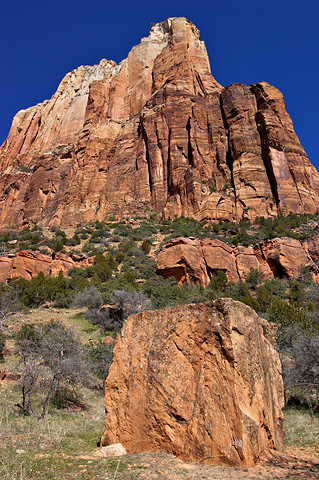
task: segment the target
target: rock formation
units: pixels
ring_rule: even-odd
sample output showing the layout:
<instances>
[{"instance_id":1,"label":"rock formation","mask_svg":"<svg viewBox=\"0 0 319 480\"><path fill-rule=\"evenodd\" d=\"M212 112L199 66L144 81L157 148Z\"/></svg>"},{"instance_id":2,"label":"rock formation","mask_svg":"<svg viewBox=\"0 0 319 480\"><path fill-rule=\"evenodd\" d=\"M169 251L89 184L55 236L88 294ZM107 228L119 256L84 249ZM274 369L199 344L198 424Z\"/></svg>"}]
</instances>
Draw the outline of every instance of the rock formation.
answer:
<instances>
[{"instance_id":1,"label":"rock formation","mask_svg":"<svg viewBox=\"0 0 319 480\"><path fill-rule=\"evenodd\" d=\"M283 450L282 409L284 402L280 360L275 341L268 323L259 317L250 307L230 299L220 299L210 303L181 306L150 312L145 312L129 317L125 323L114 351L114 358L106 383L105 399L106 415L106 428L100 444L107 445L120 442L129 453L162 450L172 453L183 459L212 464L241 465L251 466L257 461L260 454L270 449Z\"/></svg>"},{"instance_id":2,"label":"rock formation","mask_svg":"<svg viewBox=\"0 0 319 480\"><path fill-rule=\"evenodd\" d=\"M249 247L240 246L232 247L217 239L192 239L180 237L169 241L161 250L155 259L157 263L157 273L166 278L174 277L180 284L191 283L199 283L206 287L214 273L220 270L225 272L229 281L245 280L251 268L259 270L267 278L277 277L282 278L291 278L298 274L301 266L307 266L312 273L314 281L319 282L319 241L317 237L303 244L298 240L284 237L262 242ZM74 254L70 257L61 253L43 254L37 251L23 250L13 255L0 257L0 283L16 277L21 277L29 280L42 272L46 275L56 277L61 269L65 276L72 267L87 268L93 264L94 258Z\"/></svg>"},{"instance_id":3,"label":"rock formation","mask_svg":"<svg viewBox=\"0 0 319 480\"><path fill-rule=\"evenodd\" d=\"M27 224L54 225L64 228L93 220L103 220L112 215L122 216L162 210L165 218L183 215L199 219L254 219L257 215L272 216L294 212L316 212L319 198L319 176L300 144L285 108L282 93L263 81L252 85L233 84L223 89L212 76L205 46L199 39L199 30L186 18L170 18L164 22L154 24L148 37L143 39L120 64L105 60L94 66L83 66L66 75L51 99L18 113L15 117L8 137L0 149L0 226L2 230L17 228Z\"/></svg>"},{"instance_id":4,"label":"rock formation","mask_svg":"<svg viewBox=\"0 0 319 480\"><path fill-rule=\"evenodd\" d=\"M205 288L209 283L211 278L217 270L221 270L225 272L229 281L245 280L251 268L259 270L267 278L277 277L284 278L290 278L298 274L301 266L306 266L313 271L314 280L318 282L318 239L302 245L300 241L286 237L262 242L253 246L247 247L240 246L232 247L217 239L193 240L181 237L169 241L162 249L157 258L157 272L165 278L173 277L180 283L201 283Z\"/></svg>"},{"instance_id":5,"label":"rock formation","mask_svg":"<svg viewBox=\"0 0 319 480\"><path fill-rule=\"evenodd\" d=\"M42 272L46 275L57 277L61 269L64 275L73 267L85 268L93 264L93 258L87 258L77 261L66 255L61 253L54 253L51 255L46 255L36 251L27 251L21 250L14 255L9 257L0 257L0 283L16 277L21 277L29 280Z\"/></svg>"}]
</instances>

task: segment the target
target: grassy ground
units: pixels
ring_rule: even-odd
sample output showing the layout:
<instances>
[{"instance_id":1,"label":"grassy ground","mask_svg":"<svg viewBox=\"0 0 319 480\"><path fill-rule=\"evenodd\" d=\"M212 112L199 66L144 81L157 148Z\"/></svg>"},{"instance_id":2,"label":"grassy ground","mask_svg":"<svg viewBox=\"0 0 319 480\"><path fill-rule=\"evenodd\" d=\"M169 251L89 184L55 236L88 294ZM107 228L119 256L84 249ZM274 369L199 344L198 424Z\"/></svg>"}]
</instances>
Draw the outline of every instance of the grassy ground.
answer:
<instances>
[{"instance_id":1,"label":"grassy ground","mask_svg":"<svg viewBox=\"0 0 319 480\"><path fill-rule=\"evenodd\" d=\"M182 461L163 452L129 455L116 459L106 459L94 457L93 453L97 450L99 440L104 428L104 409L103 396L99 393L83 389L82 394L86 409L74 411L59 411L52 408L47 416L42 419L22 415L14 405L21 398L16 382L0 381L0 480L90 480L94 479L113 480L193 480L197 479L224 480L260 479L267 480L283 479L288 480L314 480L319 478L319 416L312 425L308 411L290 409L285 411L285 425L287 449L286 454L276 454L266 457L254 468L241 468L217 467ZM98 332L92 330L83 318L74 318L74 312L62 311L38 311L28 314L24 322L39 322L57 318L69 325L75 325L83 340L94 339L98 336ZM0 364L0 371L13 371L15 358L7 356L5 364ZM12 346L12 340L7 343Z\"/></svg>"},{"instance_id":2,"label":"grassy ground","mask_svg":"<svg viewBox=\"0 0 319 480\"><path fill-rule=\"evenodd\" d=\"M314 419L314 423L312 423L311 418L307 409L301 409L287 408L285 411L285 440L287 446L300 447L313 446L319 453L319 418L317 414Z\"/></svg>"},{"instance_id":3,"label":"grassy ground","mask_svg":"<svg viewBox=\"0 0 319 480\"><path fill-rule=\"evenodd\" d=\"M290 410L286 412L285 426L287 434L288 455L268 458L258 466L251 469L207 466L189 462L183 462L171 455L163 453L148 453L136 455L128 455L119 459L100 459L92 455L97 448L98 442L103 430L104 411L103 397L88 391L84 392L87 410L80 412L64 412L52 411L48 416L41 420L34 417L27 417L20 414L13 405L17 397L16 387L11 383L1 387L0 394L1 409L0 424L0 478L4 480L51 480L72 479L83 480L102 479L106 480L115 479L119 480L148 479L169 480L214 479L302 479L307 480L319 478L319 469L315 459L319 460L319 418L315 418L315 425L311 424L306 412ZM303 446L296 449L296 445Z\"/></svg>"}]
</instances>

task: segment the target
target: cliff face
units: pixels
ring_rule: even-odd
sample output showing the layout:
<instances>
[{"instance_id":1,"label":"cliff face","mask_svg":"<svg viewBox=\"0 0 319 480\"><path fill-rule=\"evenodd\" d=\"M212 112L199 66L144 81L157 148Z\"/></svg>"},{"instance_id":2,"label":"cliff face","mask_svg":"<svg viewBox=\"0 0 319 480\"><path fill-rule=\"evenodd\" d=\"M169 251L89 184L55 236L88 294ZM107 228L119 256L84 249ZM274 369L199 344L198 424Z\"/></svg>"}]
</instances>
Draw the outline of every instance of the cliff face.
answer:
<instances>
[{"instance_id":1,"label":"cliff face","mask_svg":"<svg viewBox=\"0 0 319 480\"><path fill-rule=\"evenodd\" d=\"M211 74L206 49L195 26L184 18L173 18L152 26L150 34L131 50L127 58L118 65L111 61L103 60L94 67L83 66L66 75L53 97L43 103L19 112L15 117L8 137L0 149L0 229L16 228L28 223L53 224L63 228L92 220L102 220L112 215L122 216L162 210L165 218L177 215L192 216L199 220L220 218L233 220L298 212L316 212L319 198L319 177L299 142L279 91L264 82L251 85L233 84L225 88L218 84Z\"/></svg>"}]
</instances>

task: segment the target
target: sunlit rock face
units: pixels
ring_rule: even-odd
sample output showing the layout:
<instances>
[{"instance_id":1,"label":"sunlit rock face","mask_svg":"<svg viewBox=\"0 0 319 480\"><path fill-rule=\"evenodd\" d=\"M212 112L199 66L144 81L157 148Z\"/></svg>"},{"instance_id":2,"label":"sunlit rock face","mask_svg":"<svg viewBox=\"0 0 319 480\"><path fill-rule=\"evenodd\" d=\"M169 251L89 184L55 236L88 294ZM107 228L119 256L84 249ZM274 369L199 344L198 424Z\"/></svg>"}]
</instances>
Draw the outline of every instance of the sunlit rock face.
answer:
<instances>
[{"instance_id":1,"label":"sunlit rock face","mask_svg":"<svg viewBox=\"0 0 319 480\"><path fill-rule=\"evenodd\" d=\"M167 451L185 460L214 464L250 466L255 464L261 453L272 449L283 450L282 412L284 397L280 360L275 340L268 322L258 316L250 307L230 299L220 299L209 303L186 305L142 313L129 317L125 322L115 348L113 360L106 383L105 398L106 418L106 429L101 441L102 445L121 443L129 453L148 451Z\"/></svg>"},{"instance_id":2,"label":"sunlit rock face","mask_svg":"<svg viewBox=\"0 0 319 480\"><path fill-rule=\"evenodd\" d=\"M258 270L266 279L275 277L284 278L292 278L300 273L300 265L307 266L312 272L313 279L318 282L318 273L314 267L318 262L318 249L319 239L317 235L309 242L301 243L299 240L285 237L261 242L248 247L241 246L233 247L217 239L192 239L181 237L170 240L167 244L162 247L156 259L157 265L157 273L168 279L173 277L181 284L197 283L207 287L215 273L220 270L225 272L228 281L245 280L251 269Z\"/></svg>"},{"instance_id":3,"label":"sunlit rock face","mask_svg":"<svg viewBox=\"0 0 319 480\"><path fill-rule=\"evenodd\" d=\"M19 113L15 116L7 139L0 149L0 229L19 228L25 224L56 225L64 228L93 220L103 220L112 215L123 216L158 211L166 218L183 215L199 219L254 219L257 215L272 216L294 212L315 212L318 205L319 177L299 142L279 91L264 82L251 85L233 84L224 88L213 78L206 49L195 26L184 18L172 18L153 25L150 34L139 43L120 64L105 60L94 66L82 66L65 76L52 98Z\"/></svg>"}]
</instances>

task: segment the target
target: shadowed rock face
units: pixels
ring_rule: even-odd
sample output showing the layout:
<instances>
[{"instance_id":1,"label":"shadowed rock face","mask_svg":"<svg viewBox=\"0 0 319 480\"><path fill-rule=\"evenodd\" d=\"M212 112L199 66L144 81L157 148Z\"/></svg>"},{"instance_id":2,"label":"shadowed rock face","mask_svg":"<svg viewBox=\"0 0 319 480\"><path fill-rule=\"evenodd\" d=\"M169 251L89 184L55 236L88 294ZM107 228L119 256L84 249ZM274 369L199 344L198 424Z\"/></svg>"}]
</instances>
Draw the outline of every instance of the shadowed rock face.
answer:
<instances>
[{"instance_id":1,"label":"shadowed rock face","mask_svg":"<svg viewBox=\"0 0 319 480\"><path fill-rule=\"evenodd\" d=\"M129 317L125 323L114 351L114 358L106 383L105 399L106 415L106 428L101 445L121 443L129 453L162 450L172 453L183 459L212 464L241 465L253 466L260 454L270 449L283 450L282 409L284 402L280 362L276 344L268 323L247 306L229 299L220 299L210 303L182 306L142 313Z\"/></svg>"},{"instance_id":2,"label":"shadowed rock face","mask_svg":"<svg viewBox=\"0 0 319 480\"><path fill-rule=\"evenodd\" d=\"M272 216L294 212L315 212L317 208L319 177L299 142L285 108L283 97L278 90L264 82L251 85L233 84L223 89L212 76L205 46L199 39L199 32L193 24L184 18L172 18L160 23L154 24L148 37L143 39L120 64L105 60L94 66L82 66L66 75L51 99L15 115L8 137L0 149L0 228L19 228L25 224L56 225L63 228L92 220L102 220L112 215L122 216L161 210L165 218L182 215L202 219L254 219L257 215Z\"/></svg>"}]
</instances>

